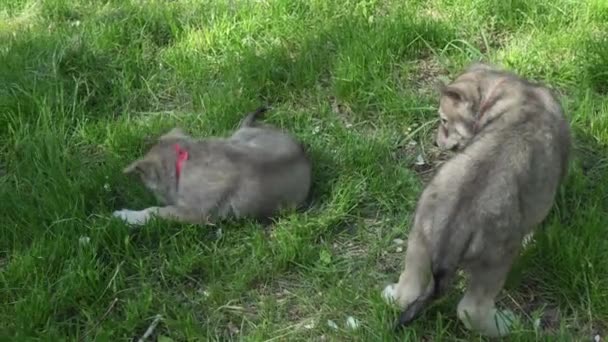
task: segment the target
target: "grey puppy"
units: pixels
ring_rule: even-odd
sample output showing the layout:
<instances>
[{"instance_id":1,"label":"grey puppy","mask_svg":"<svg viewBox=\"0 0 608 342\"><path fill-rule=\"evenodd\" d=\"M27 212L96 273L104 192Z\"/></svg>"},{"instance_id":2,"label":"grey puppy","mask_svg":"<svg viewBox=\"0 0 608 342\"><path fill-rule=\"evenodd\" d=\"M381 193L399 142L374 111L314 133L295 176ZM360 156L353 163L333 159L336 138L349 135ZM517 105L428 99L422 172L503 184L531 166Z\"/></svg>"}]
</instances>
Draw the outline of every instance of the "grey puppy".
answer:
<instances>
[{"instance_id":1,"label":"grey puppy","mask_svg":"<svg viewBox=\"0 0 608 342\"><path fill-rule=\"evenodd\" d=\"M396 302L403 309L397 327L409 324L433 300L442 294L460 267L467 273L469 280L466 292L458 305L457 314L466 327L485 335L494 337L509 334L514 313L495 309L495 299L503 287L508 273L520 250L523 238L545 219L553 204L556 193L567 172L571 145L570 128L559 104L547 88L527 81L513 74L485 64L474 64L450 84L442 87L439 113L441 120L436 139L439 148L454 150L456 154L442 165L423 192L418 202L408 242L404 269L397 284L389 285L383 292L385 299Z\"/></svg>"},{"instance_id":2,"label":"grey puppy","mask_svg":"<svg viewBox=\"0 0 608 342\"><path fill-rule=\"evenodd\" d=\"M288 134L267 125L256 124L256 120L266 109L260 108L246 117L232 136L224 138L193 139L177 128L162 136L143 158L137 160L124 169L125 173L137 172L144 183L166 207L152 207L139 211L123 209L112 214L132 224L144 224L154 216L195 224L202 224L229 217L245 217L268 219L282 210L301 206L307 199L311 185L311 162L301 144Z\"/></svg>"}]
</instances>

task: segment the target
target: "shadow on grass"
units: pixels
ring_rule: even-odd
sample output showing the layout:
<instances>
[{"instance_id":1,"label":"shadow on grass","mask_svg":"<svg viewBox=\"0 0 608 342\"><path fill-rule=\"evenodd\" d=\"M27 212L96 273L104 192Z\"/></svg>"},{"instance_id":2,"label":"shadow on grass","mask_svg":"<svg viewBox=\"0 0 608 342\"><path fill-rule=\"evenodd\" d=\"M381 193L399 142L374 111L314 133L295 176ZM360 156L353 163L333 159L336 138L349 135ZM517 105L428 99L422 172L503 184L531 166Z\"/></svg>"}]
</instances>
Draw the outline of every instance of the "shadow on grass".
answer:
<instances>
[{"instance_id":1,"label":"shadow on grass","mask_svg":"<svg viewBox=\"0 0 608 342\"><path fill-rule=\"evenodd\" d=\"M323 84L341 97L346 97L362 105L382 102L370 95L382 89L381 85L368 80L373 79L384 82L393 62L431 53L428 49L439 49L453 38L453 31L442 23L421 19L398 21L390 17L379 19L373 26L360 17L343 18L337 23L296 36L282 37L287 43L274 47L252 45L237 52L228 52L216 67L186 51L172 51L185 36L179 11L174 10L164 13L156 6L141 8L130 5L112 10L100 10L90 13L78 13L66 8L53 8L49 15L57 20L57 26L50 30L43 30L41 26L25 32L10 43L9 49L0 62L0 81L9 85L7 92L0 95L0 102L5 110L21 117L35 119L39 110L31 97L45 98L55 111L74 105L89 118L115 117L126 112L143 112L206 107L210 112L239 113L249 110L260 99L270 103L291 101L302 93ZM73 27L72 22L90 15L81 26ZM211 107L198 99L211 99ZM167 53L174 54L174 61L167 60ZM217 118L224 114L212 114Z\"/></svg>"},{"instance_id":2,"label":"shadow on grass","mask_svg":"<svg viewBox=\"0 0 608 342\"><path fill-rule=\"evenodd\" d=\"M581 54L583 62L585 66L585 73L588 77L589 86L594 90L600 94L605 95L608 93L608 39L605 35L603 36L591 37L582 41L582 50Z\"/></svg>"}]
</instances>

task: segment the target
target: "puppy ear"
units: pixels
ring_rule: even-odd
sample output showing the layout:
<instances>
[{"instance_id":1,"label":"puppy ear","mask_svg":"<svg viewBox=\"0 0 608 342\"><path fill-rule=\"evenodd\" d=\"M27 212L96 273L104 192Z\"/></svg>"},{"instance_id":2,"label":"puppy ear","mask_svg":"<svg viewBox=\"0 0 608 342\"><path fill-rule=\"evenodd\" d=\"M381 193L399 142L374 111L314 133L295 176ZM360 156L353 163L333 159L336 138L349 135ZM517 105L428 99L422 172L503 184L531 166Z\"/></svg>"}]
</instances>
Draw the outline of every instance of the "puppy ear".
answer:
<instances>
[{"instance_id":1,"label":"puppy ear","mask_svg":"<svg viewBox=\"0 0 608 342\"><path fill-rule=\"evenodd\" d=\"M130 164L121 171L125 174L129 174L136 171L140 171L138 169L141 163L143 163L143 160L139 159Z\"/></svg>"},{"instance_id":2,"label":"puppy ear","mask_svg":"<svg viewBox=\"0 0 608 342\"><path fill-rule=\"evenodd\" d=\"M455 101L459 102L466 101L466 97L463 91L460 89L456 87L450 86L445 86L441 91L442 96L446 96L451 98Z\"/></svg>"},{"instance_id":3,"label":"puppy ear","mask_svg":"<svg viewBox=\"0 0 608 342\"><path fill-rule=\"evenodd\" d=\"M152 160L143 159L139 159L132 163L122 170L124 174L129 174L135 172L148 184L157 183L159 179L158 163L156 163Z\"/></svg>"},{"instance_id":4,"label":"puppy ear","mask_svg":"<svg viewBox=\"0 0 608 342\"><path fill-rule=\"evenodd\" d=\"M156 169L156 166L155 166L153 161L144 159L138 159L123 169L123 173L125 174L129 174L135 172L136 172L143 175L147 175L152 173L152 171Z\"/></svg>"},{"instance_id":5,"label":"puppy ear","mask_svg":"<svg viewBox=\"0 0 608 342\"><path fill-rule=\"evenodd\" d=\"M159 140L176 139L185 138L189 136L181 129L182 128L176 127L171 130L167 133L161 136Z\"/></svg>"}]
</instances>

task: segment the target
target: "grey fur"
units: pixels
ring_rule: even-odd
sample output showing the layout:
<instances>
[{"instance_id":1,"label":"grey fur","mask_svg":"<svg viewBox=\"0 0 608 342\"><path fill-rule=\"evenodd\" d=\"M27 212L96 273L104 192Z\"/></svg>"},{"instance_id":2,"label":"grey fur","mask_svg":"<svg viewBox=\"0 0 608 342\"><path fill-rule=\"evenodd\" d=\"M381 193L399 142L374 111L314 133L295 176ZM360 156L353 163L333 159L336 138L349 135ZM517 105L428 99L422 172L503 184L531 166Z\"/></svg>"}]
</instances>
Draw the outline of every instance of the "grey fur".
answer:
<instances>
[{"instance_id":1,"label":"grey fur","mask_svg":"<svg viewBox=\"0 0 608 342\"><path fill-rule=\"evenodd\" d=\"M418 202L411 232L409 236L404 269L398 283L387 287L384 294L404 309L398 324L405 325L414 320L424 307L443 292L458 269L463 268L469 276L469 284L465 294L458 306L458 316L467 327L489 336L508 335L510 322L505 317L514 315L495 309L495 298L501 290L513 262L520 250L523 238L545 219L553 204L556 193L567 172L571 146L570 129L559 104L547 88L527 81L513 74L488 65L475 64L442 89L439 112L443 120L438 130L437 143L442 148L455 150L456 154L441 167L423 192Z\"/></svg>"},{"instance_id":2,"label":"grey fur","mask_svg":"<svg viewBox=\"0 0 608 342\"><path fill-rule=\"evenodd\" d=\"M187 223L200 224L230 217L270 218L284 209L299 207L306 201L311 185L311 162L301 144L288 134L266 125L257 124L256 119L266 110L262 108L248 115L232 135L226 138L216 137L198 140L192 138L179 129L174 129L160 138L159 142L143 157L125 168L124 173L137 172L145 184L166 207L153 207L140 211L122 210L113 214L133 224L144 224L154 215ZM189 159L184 162L179 181L176 176L175 166L178 155L174 148L176 144L189 153Z\"/></svg>"}]
</instances>

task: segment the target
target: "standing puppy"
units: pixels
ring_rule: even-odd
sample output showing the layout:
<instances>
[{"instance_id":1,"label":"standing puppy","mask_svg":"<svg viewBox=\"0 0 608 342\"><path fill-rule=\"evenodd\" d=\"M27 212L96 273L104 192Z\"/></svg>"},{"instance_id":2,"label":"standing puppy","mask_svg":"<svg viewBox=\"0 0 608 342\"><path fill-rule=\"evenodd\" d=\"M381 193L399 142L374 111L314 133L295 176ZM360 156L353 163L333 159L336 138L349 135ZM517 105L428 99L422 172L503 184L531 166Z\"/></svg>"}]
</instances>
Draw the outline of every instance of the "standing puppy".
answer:
<instances>
[{"instance_id":1,"label":"standing puppy","mask_svg":"<svg viewBox=\"0 0 608 342\"><path fill-rule=\"evenodd\" d=\"M195 224L201 224L222 218L235 217L269 218L283 209L299 207L307 198L311 185L311 163L301 144L289 135L269 126L255 124L256 118L266 111L263 107L245 117L236 133L228 138L214 138L195 140L178 129L174 129L160 138L159 142L142 158L134 162L124 169L125 173L137 172L148 189L153 191L159 201L167 205L163 207L152 207L139 211L123 209L112 214L132 224L144 224L153 216Z\"/></svg>"},{"instance_id":2,"label":"standing puppy","mask_svg":"<svg viewBox=\"0 0 608 342\"><path fill-rule=\"evenodd\" d=\"M463 268L469 276L468 287L458 306L458 318L469 328L488 336L500 336L508 334L511 313L503 312L495 308L495 298L503 287L506 277L521 247L522 239L548 215L560 184L567 172L571 142L569 126L557 101L545 87L531 83L513 74L482 64L475 64L441 90L439 115L441 119L436 141L439 147L457 151L455 155L442 166L423 192L418 202L411 232L409 236L404 269L397 284L389 285L383 292L385 299L394 300L403 310L398 325L407 325L434 299L441 295L450 282L458 268Z\"/></svg>"}]
</instances>

